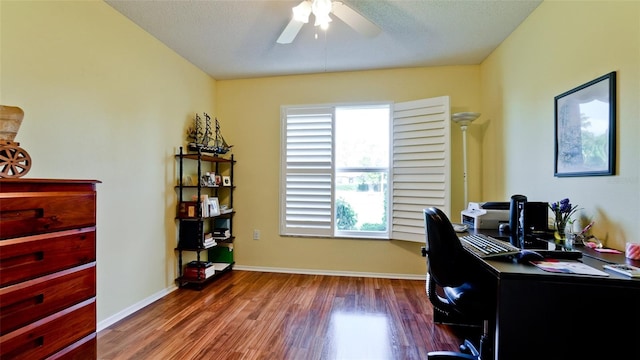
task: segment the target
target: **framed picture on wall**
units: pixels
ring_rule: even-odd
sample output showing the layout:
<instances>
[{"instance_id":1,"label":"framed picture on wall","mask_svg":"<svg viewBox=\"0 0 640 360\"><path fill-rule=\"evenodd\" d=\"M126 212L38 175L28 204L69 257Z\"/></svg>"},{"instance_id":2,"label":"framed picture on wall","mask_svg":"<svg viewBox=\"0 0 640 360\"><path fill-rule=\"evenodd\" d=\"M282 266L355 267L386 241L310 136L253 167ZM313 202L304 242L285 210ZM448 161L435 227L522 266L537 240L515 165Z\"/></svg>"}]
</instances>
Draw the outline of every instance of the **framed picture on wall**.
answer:
<instances>
[{"instance_id":1,"label":"framed picture on wall","mask_svg":"<svg viewBox=\"0 0 640 360\"><path fill-rule=\"evenodd\" d=\"M611 72L561 94L555 97L555 159L554 176L559 177L614 175L615 159L616 107L616 72Z\"/></svg>"}]
</instances>

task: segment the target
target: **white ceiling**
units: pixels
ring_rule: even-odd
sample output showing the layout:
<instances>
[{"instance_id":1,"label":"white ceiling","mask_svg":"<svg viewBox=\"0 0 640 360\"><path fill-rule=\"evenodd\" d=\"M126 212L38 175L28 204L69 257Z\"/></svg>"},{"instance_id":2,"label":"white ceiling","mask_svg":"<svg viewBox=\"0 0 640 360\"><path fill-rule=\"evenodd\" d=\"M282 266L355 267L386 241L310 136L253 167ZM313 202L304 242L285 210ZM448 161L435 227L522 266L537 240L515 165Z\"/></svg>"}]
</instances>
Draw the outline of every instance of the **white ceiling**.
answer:
<instances>
[{"instance_id":1,"label":"white ceiling","mask_svg":"<svg viewBox=\"0 0 640 360\"><path fill-rule=\"evenodd\" d=\"M366 17L382 29L381 33L373 38L364 37L334 16L327 33L313 26L313 20L305 24L292 44L277 44L276 40L291 18L292 10L302 0L203 0L195 1L173 0L104 0L112 7L199 68L218 80L299 74L409 67L480 64L543 0L343 0L344 3Z\"/></svg>"}]
</instances>

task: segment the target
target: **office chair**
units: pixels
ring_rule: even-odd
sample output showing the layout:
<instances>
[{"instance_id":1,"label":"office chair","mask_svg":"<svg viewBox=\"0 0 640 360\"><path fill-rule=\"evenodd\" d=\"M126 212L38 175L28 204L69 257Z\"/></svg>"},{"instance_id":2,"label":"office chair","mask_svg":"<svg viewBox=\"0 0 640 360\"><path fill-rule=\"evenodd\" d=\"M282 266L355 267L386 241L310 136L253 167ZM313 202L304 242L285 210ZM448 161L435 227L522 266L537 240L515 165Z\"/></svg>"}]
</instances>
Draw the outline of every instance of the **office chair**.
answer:
<instances>
[{"instance_id":1,"label":"office chair","mask_svg":"<svg viewBox=\"0 0 640 360\"><path fill-rule=\"evenodd\" d=\"M495 316L496 299L495 292L495 284L482 278L482 272L466 253L447 216L439 208L431 207L424 210L426 246L425 250L428 265L427 282L427 294L434 307L434 311L439 311L449 314L457 314L473 321L483 322L483 331L478 348L468 339L460 346L461 352L445 351L435 351L428 353L428 359L471 359L478 360L491 358L491 349L489 337L490 319ZM438 294L438 288L443 295Z\"/></svg>"}]
</instances>

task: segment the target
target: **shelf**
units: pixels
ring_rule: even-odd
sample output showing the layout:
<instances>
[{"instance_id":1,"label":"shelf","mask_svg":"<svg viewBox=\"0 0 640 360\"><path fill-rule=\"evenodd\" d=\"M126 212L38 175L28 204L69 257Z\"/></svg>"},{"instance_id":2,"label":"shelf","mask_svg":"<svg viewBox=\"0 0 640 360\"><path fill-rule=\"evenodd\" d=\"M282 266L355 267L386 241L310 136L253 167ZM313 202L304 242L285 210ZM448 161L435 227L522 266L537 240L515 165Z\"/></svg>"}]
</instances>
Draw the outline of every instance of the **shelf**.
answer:
<instances>
[{"instance_id":1,"label":"shelf","mask_svg":"<svg viewBox=\"0 0 640 360\"><path fill-rule=\"evenodd\" d=\"M177 217L174 219L179 220L191 221L190 220L196 221L200 221L208 219L223 218L229 218L231 214L232 215L236 213L234 211L227 213L223 213L219 215L208 217Z\"/></svg>"},{"instance_id":2,"label":"shelf","mask_svg":"<svg viewBox=\"0 0 640 360\"><path fill-rule=\"evenodd\" d=\"M220 239L214 238L217 243L219 244L226 243L226 244L233 243L234 236L230 236L230 237L224 239Z\"/></svg>"},{"instance_id":3,"label":"shelf","mask_svg":"<svg viewBox=\"0 0 640 360\"><path fill-rule=\"evenodd\" d=\"M234 166L236 162L232 154L227 158L221 157L220 154L205 154L201 151L196 152L184 153L180 146L180 153L175 155L178 165L177 184L175 188L178 194L178 200L175 218L178 222L179 233L177 250L178 266L180 276L176 280L179 287L189 285L200 286L221 274L231 270L233 262L233 258L231 250L218 260L229 265L214 274L202 279L192 277L184 277L183 258L183 252L195 252L197 261L201 260L202 253L206 252L205 260L213 259L212 254L220 254L219 248L230 248L234 240L232 223L235 212L233 208L233 194L236 187L229 181L215 186L212 182L204 183L200 182L203 174L212 173L233 179ZM213 228L223 228L228 229L229 238L214 239L216 243L203 246L203 240L208 233L213 233ZM225 201L228 212L222 212L218 203L219 214L214 216L208 216L215 208L215 204L204 207L204 198L220 197ZM183 182L185 162L195 161L197 172L188 177L196 177L197 181L190 180L186 186ZM198 200L187 201L193 197ZM193 171L190 166L188 170Z\"/></svg>"},{"instance_id":4,"label":"shelf","mask_svg":"<svg viewBox=\"0 0 640 360\"><path fill-rule=\"evenodd\" d=\"M218 240L217 239L215 244L211 244L204 247L177 247L173 250L182 251L202 251L210 249L216 246L220 243L225 241L218 242Z\"/></svg>"},{"instance_id":5,"label":"shelf","mask_svg":"<svg viewBox=\"0 0 640 360\"><path fill-rule=\"evenodd\" d=\"M231 271L233 266L236 262L228 263L226 267L221 270L216 270L215 273L203 279L198 279L190 277L186 277L182 276L177 278L176 281L179 287L187 287L190 285L195 287L199 289L206 283L213 280L230 271Z\"/></svg>"},{"instance_id":6,"label":"shelf","mask_svg":"<svg viewBox=\"0 0 640 360\"><path fill-rule=\"evenodd\" d=\"M181 157L184 159L189 159L206 161L211 162L224 162L231 163L231 162L235 163L235 161L234 160L216 156L206 155L202 154L200 155L196 153L189 153L185 154L175 154L176 158L180 158Z\"/></svg>"}]
</instances>

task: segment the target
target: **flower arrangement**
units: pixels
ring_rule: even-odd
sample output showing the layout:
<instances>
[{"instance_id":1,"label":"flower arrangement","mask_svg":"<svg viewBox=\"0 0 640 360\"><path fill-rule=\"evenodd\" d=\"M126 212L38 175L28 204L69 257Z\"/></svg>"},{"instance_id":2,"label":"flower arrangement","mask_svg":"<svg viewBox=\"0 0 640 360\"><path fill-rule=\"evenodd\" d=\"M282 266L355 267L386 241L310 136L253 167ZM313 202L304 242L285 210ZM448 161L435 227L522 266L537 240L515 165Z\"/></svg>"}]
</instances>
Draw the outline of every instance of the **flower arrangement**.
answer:
<instances>
[{"instance_id":1,"label":"flower arrangement","mask_svg":"<svg viewBox=\"0 0 640 360\"><path fill-rule=\"evenodd\" d=\"M549 208L554 212L556 229L560 236L564 238L564 233L567 223L572 223L571 218L573 214L577 211L578 205L571 205L569 198L564 198L558 202L554 202L549 204Z\"/></svg>"}]
</instances>

